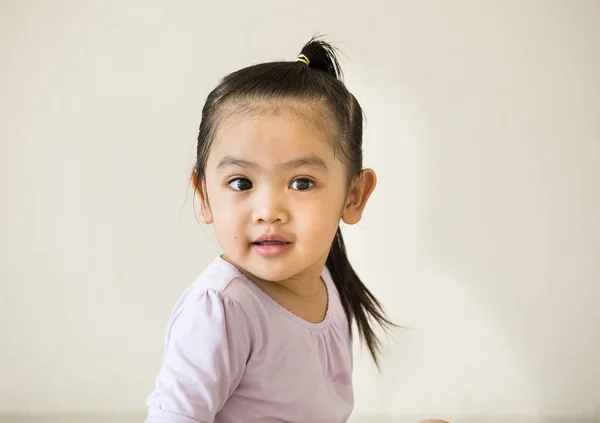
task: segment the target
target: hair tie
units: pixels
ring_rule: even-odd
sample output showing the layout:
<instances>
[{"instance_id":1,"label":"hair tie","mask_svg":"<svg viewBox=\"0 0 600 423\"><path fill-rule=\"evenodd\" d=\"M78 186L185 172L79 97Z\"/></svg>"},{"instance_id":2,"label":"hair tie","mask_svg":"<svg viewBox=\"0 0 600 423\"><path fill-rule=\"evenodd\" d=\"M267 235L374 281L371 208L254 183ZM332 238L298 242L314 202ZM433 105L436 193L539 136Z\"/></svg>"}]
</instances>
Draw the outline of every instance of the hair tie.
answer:
<instances>
[{"instance_id":1,"label":"hair tie","mask_svg":"<svg viewBox=\"0 0 600 423\"><path fill-rule=\"evenodd\" d=\"M304 63L307 66L309 66L310 60L303 54L299 54L296 61Z\"/></svg>"}]
</instances>

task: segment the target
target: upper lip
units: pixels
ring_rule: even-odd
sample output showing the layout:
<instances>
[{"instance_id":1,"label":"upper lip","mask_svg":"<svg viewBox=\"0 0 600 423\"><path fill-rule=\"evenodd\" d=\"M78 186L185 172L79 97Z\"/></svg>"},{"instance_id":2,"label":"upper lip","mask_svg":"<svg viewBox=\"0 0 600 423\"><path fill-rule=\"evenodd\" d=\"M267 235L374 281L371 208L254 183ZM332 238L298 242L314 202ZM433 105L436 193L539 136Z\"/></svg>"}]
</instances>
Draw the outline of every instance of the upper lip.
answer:
<instances>
[{"instance_id":1,"label":"upper lip","mask_svg":"<svg viewBox=\"0 0 600 423\"><path fill-rule=\"evenodd\" d=\"M267 233L260 236L252 242L257 243L269 241L286 242L286 243L290 242L289 240L282 236L274 233Z\"/></svg>"}]
</instances>

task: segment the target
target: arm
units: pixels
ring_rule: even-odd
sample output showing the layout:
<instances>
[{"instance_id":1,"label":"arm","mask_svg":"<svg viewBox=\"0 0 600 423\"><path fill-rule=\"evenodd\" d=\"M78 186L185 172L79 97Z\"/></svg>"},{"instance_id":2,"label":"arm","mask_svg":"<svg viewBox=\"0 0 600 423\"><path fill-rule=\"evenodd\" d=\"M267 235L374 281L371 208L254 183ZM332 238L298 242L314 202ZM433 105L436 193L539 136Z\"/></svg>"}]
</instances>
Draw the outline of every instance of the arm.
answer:
<instances>
[{"instance_id":1,"label":"arm","mask_svg":"<svg viewBox=\"0 0 600 423\"><path fill-rule=\"evenodd\" d=\"M206 291L200 295L192 298L183 305L183 309L172 324L167 336L164 360L156 381L156 389L149 397L147 402L149 411L146 423L212 423L215 416L238 385L244 372L245 366L250 353L252 332L249 320L239 303L213 291Z\"/></svg>"}]
</instances>

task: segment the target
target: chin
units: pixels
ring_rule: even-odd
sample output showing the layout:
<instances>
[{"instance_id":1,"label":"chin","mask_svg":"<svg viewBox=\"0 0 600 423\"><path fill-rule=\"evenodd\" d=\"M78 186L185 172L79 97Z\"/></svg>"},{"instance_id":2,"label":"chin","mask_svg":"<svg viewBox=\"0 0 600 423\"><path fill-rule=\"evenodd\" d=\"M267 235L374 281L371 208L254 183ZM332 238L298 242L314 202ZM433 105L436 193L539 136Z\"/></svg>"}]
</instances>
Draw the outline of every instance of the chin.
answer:
<instances>
[{"instance_id":1,"label":"chin","mask_svg":"<svg viewBox=\"0 0 600 423\"><path fill-rule=\"evenodd\" d=\"M293 276L294 274L294 266L279 258L275 260L271 259L264 260L263 258L258 259L244 254L237 255L225 253L225 260L232 264L244 273L248 273L260 279L271 282L277 282L285 280Z\"/></svg>"},{"instance_id":2,"label":"chin","mask_svg":"<svg viewBox=\"0 0 600 423\"><path fill-rule=\"evenodd\" d=\"M276 265L274 266L250 266L247 270L255 276L263 280L271 282L280 282L290 278L296 274L290 266L280 265Z\"/></svg>"}]
</instances>

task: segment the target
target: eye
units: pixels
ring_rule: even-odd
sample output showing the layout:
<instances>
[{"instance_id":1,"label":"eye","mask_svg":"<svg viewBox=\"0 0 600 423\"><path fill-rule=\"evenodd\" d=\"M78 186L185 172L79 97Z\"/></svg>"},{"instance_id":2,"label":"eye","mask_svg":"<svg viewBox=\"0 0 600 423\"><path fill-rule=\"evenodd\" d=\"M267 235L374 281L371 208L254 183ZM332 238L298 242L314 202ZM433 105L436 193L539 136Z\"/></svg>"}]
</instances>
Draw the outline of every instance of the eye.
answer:
<instances>
[{"instance_id":1,"label":"eye","mask_svg":"<svg viewBox=\"0 0 600 423\"><path fill-rule=\"evenodd\" d=\"M291 186L292 189L300 191L306 191L314 187L315 183L311 180L307 178L299 178L292 181Z\"/></svg>"},{"instance_id":2,"label":"eye","mask_svg":"<svg viewBox=\"0 0 600 423\"><path fill-rule=\"evenodd\" d=\"M251 189L253 186L251 181L245 178L237 178L230 181L229 180L228 186L234 190L237 191L245 191Z\"/></svg>"}]
</instances>

